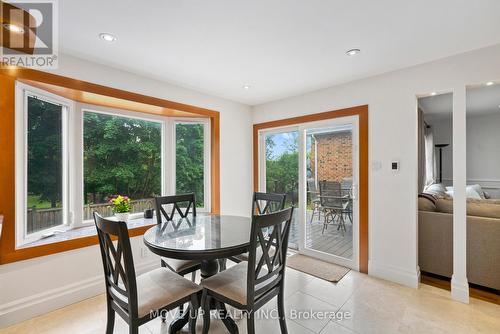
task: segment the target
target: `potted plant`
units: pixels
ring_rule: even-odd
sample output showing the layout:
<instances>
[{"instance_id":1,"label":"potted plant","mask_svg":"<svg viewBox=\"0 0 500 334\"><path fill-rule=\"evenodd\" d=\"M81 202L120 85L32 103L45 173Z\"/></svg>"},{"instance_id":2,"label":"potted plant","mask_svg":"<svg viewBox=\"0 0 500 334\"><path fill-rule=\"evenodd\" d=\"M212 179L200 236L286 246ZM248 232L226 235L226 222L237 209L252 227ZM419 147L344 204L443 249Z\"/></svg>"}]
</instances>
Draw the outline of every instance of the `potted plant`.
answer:
<instances>
[{"instance_id":1,"label":"potted plant","mask_svg":"<svg viewBox=\"0 0 500 334\"><path fill-rule=\"evenodd\" d=\"M112 198L111 198L109 202L113 212L117 220L127 222L129 218L130 208L130 201L129 197L120 195L116 196L118 197Z\"/></svg>"}]
</instances>

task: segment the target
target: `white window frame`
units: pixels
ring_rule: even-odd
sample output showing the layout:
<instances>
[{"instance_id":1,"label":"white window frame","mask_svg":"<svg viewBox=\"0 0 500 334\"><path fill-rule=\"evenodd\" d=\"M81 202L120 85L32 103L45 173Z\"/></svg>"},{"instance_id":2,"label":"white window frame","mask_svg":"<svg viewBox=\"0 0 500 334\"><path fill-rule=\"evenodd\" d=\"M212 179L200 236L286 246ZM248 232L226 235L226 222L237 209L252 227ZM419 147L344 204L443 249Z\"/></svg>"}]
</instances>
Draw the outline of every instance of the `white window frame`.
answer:
<instances>
[{"instance_id":1,"label":"white window frame","mask_svg":"<svg viewBox=\"0 0 500 334\"><path fill-rule=\"evenodd\" d=\"M16 141L15 156L16 166L15 170L16 196L15 204L16 212L16 224L15 228L16 242L16 249L25 245L57 232L63 232L70 228L73 218L74 201L71 200L70 192L71 194L73 184L70 180L74 178L71 161L73 161L75 151L69 149L74 143L70 131L70 126L73 116L74 105L73 101L69 100L42 90L16 81L15 96L15 137ZM63 223L59 225L46 229L28 234L27 229L27 167L27 119L28 115L27 106L27 102L28 96L32 96L48 102L62 106L62 155L63 168L62 183L62 207Z\"/></svg>"},{"instance_id":2,"label":"white window frame","mask_svg":"<svg viewBox=\"0 0 500 334\"><path fill-rule=\"evenodd\" d=\"M109 108L93 105L81 104L78 109L80 116L81 136L79 136L81 142L79 150L81 153L82 158L80 166L81 166L81 191L79 192L81 195L81 220L81 226L86 226L94 224L93 220L83 220L84 190L84 177L83 170L84 172L83 160L84 148L83 144L84 126L83 116L85 112L121 117L126 118L131 118L151 122L157 123L161 125L161 193L165 193L165 188L166 182L165 178L167 171L167 164L165 164L165 159L169 154L168 146L165 142L166 137L168 137L168 126L169 121L168 117L163 117L137 112L133 112L119 109ZM130 219L134 219L141 218L144 214L141 212L140 212L130 214Z\"/></svg>"},{"instance_id":3,"label":"white window frame","mask_svg":"<svg viewBox=\"0 0 500 334\"><path fill-rule=\"evenodd\" d=\"M202 212L211 212L211 157L210 122L208 118L172 118L171 127L172 137L171 135L172 144L171 146L173 151L171 156L172 156L170 169L171 173L169 178L171 181L169 187L174 195L176 192L176 124L202 124L204 127L204 183L203 195L204 199L203 207L197 207L196 210Z\"/></svg>"}]
</instances>

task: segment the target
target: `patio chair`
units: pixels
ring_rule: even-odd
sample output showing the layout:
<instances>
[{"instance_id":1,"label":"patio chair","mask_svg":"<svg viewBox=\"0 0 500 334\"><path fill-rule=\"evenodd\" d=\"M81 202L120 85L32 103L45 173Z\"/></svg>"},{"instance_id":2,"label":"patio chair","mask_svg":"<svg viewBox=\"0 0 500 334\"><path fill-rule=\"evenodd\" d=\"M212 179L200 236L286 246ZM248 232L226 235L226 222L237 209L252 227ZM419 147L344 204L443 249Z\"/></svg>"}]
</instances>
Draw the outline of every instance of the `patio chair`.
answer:
<instances>
[{"instance_id":1,"label":"patio chair","mask_svg":"<svg viewBox=\"0 0 500 334\"><path fill-rule=\"evenodd\" d=\"M307 182L308 193L310 194L311 204L312 202L312 212L310 220L310 224L312 224L315 214L317 214L318 218L318 220L321 220L321 209L320 194L317 188L316 183L314 179L308 179Z\"/></svg>"},{"instance_id":2,"label":"patio chair","mask_svg":"<svg viewBox=\"0 0 500 334\"><path fill-rule=\"evenodd\" d=\"M338 222L337 230L341 230L343 234L346 230L344 216L344 214L347 208L349 196L342 193L341 183L336 181L322 181L320 184L320 199L321 207L324 213L324 218L325 220L323 224L322 235L327 228L329 224L334 224L336 219Z\"/></svg>"},{"instance_id":3,"label":"patio chair","mask_svg":"<svg viewBox=\"0 0 500 334\"><path fill-rule=\"evenodd\" d=\"M228 304L246 313L247 319L247 334L255 334L255 312L276 296L278 297L278 313L281 333L287 333L284 303L284 287L288 241L293 211L293 207L278 212L262 215L254 215L252 221L249 257L248 262L243 262L202 281L203 291L202 299L203 315L203 334L208 333L210 325L210 308L213 298L223 320L227 312L224 304ZM273 253L269 252L273 246L277 250Z\"/></svg>"},{"instance_id":4,"label":"patio chair","mask_svg":"<svg viewBox=\"0 0 500 334\"><path fill-rule=\"evenodd\" d=\"M349 196L349 203L344 213L350 221L352 225L353 221L353 183L352 178L344 178L341 183L342 191L344 194L348 194Z\"/></svg>"},{"instance_id":5,"label":"patio chair","mask_svg":"<svg viewBox=\"0 0 500 334\"><path fill-rule=\"evenodd\" d=\"M166 268L161 267L136 277L133 258L128 231L127 224L123 222L104 219L98 213L94 212L94 219L98 236L105 278L107 314L106 334L113 334L116 312L129 324L129 333L134 334L139 333L139 326L157 317L188 302L192 305L190 309L189 332L195 334L197 311L201 294L201 287ZM112 239L117 238L115 245Z\"/></svg>"}]
</instances>

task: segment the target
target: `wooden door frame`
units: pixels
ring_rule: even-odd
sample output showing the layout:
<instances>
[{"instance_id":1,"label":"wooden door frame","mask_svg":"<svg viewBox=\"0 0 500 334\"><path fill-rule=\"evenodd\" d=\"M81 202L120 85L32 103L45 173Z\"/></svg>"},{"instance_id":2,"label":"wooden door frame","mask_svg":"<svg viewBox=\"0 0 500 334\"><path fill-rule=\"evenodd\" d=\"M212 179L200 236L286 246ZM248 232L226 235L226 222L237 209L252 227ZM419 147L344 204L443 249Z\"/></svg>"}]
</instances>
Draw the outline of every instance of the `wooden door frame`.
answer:
<instances>
[{"instance_id":1,"label":"wooden door frame","mask_svg":"<svg viewBox=\"0 0 500 334\"><path fill-rule=\"evenodd\" d=\"M349 116L359 116L359 272L368 273L368 231L369 227L368 216L368 189L369 185L368 180L368 152L369 148L368 125L368 105L363 105L342 109L318 113L255 124L253 126L253 177L254 191L259 191L259 131L273 128L296 125L317 121L326 120Z\"/></svg>"}]
</instances>

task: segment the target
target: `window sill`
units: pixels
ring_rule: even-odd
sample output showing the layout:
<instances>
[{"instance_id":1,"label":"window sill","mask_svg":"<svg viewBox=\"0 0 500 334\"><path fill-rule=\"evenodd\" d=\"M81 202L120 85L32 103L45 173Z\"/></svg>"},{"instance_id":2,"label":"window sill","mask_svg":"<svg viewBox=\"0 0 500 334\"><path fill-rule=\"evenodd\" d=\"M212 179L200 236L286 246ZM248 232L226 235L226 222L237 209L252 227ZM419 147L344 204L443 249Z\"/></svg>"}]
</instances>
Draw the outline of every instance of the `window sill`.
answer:
<instances>
[{"instance_id":1,"label":"window sill","mask_svg":"<svg viewBox=\"0 0 500 334\"><path fill-rule=\"evenodd\" d=\"M6 252L0 255L0 264L4 264L62 252L90 246L98 244L98 240L95 225L91 225L73 229L23 245L11 252ZM152 226L156 224L156 219L146 219L142 218L132 219L127 223L130 237L140 236Z\"/></svg>"},{"instance_id":2,"label":"window sill","mask_svg":"<svg viewBox=\"0 0 500 334\"><path fill-rule=\"evenodd\" d=\"M85 237L96 236L96 232L95 225L93 224L91 225L85 226L72 229L59 233L53 235L33 242L22 245L17 249L20 249L32 247L71 240ZM127 223L128 229L132 230L139 227L150 226L157 222L153 219L147 219L140 217L142 218L130 219Z\"/></svg>"}]
</instances>

